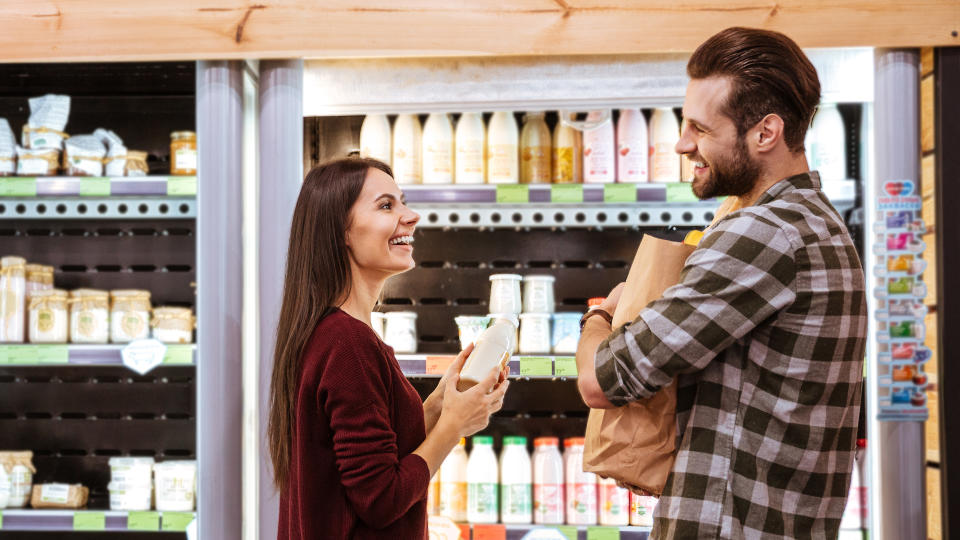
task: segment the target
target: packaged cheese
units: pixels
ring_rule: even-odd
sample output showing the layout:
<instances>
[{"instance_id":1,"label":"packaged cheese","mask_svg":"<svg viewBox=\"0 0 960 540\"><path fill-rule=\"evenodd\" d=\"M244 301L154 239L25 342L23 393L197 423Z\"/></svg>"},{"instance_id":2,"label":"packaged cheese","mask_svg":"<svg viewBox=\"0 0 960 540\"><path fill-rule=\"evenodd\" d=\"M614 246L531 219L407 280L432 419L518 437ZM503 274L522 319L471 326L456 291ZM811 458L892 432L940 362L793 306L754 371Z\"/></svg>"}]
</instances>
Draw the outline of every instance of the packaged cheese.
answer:
<instances>
[{"instance_id":1,"label":"packaged cheese","mask_svg":"<svg viewBox=\"0 0 960 540\"><path fill-rule=\"evenodd\" d=\"M59 169L60 150L51 148L41 149L28 149L18 146L16 147L17 161L17 175L22 176L55 176Z\"/></svg>"},{"instance_id":2,"label":"packaged cheese","mask_svg":"<svg viewBox=\"0 0 960 540\"><path fill-rule=\"evenodd\" d=\"M126 155L125 170L125 175L131 177L147 176L149 173L149 167L147 163L147 152L141 151L129 150Z\"/></svg>"},{"instance_id":3,"label":"packaged cheese","mask_svg":"<svg viewBox=\"0 0 960 540\"><path fill-rule=\"evenodd\" d=\"M29 99L30 115L27 123L23 127L23 133L22 142L25 149L61 149L64 140L68 138L67 134L63 132L66 126L70 111L70 96L50 94Z\"/></svg>"},{"instance_id":4,"label":"packaged cheese","mask_svg":"<svg viewBox=\"0 0 960 540\"><path fill-rule=\"evenodd\" d=\"M85 507L87 503L89 495L89 489L79 484L71 484L51 483L49 484L34 485L32 489L31 506L35 509L49 508L76 509Z\"/></svg>"},{"instance_id":5,"label":"packaged cheese","mask_svg":"<svg viewBox=\"0 0 960 540\"><path fill-rule=\"evenodd\" d=\"M105 176L112 177L124 176L126 167L127 157L127 150L122 140L117 134L112 131L103 128L99 128L92 133L100 140L107 150L106 156L103 161L104 165L104 172Z\"/></svg>"},{"instance_id":6,"label":"packaged cheese","mask_svg":"<svg viewBox=\"0 0 960 540\"><path fill-rule=\"evenodd\" d=\"M97 136L91 135L78 135L69 139L64 143L63 166L65 173L70 176L103 176L103 164L107 151L105 146Z\"/></svg>"},{"instance_id":7,"label":"packaged cheese","mask_svg":"<svg viewBox=\"0 0 960 540\"><path fill-rule=\"evenodd\" d=\"M5 118L0 118L0 177L11 176L16 172L16 159L17 155L15 138L12 130L8 122Z\"/></svg>"}]
</instances>

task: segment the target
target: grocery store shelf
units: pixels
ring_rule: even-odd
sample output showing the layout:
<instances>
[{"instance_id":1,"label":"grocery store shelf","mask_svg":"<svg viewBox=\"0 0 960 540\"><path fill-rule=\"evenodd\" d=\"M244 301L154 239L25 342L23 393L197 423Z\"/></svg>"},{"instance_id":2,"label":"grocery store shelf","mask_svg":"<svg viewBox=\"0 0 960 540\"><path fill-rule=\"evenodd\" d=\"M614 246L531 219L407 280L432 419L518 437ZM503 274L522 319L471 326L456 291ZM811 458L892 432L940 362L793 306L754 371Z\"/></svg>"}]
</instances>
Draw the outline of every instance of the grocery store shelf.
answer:
<instances>
[{"instance_id":1,"label":"grocery store shelf","mask_svg":"<svg viewBox=\"0 0 960 540\"><path fill-rule=\"evenodd\" d=\"M541 377L553 377L576 378L576 364L573 356L533 355L512 356L509 363L511 376L536 378ZM442 375L450 364L455 359L455 355L396 354L396 357L405 376L426 377L438 377Z\"/></svg>"},{"instance_id":2,"label":"grocery store shelf","mask_svg":"<svg viewBox=\"0 0 960 540\"><path fill-rule=\"evenodd\" d=\"M153 177L18 177L0 178L0 219L76 219L80 218L121 219L196 218L196 203L197 181L196 176L153 176Z\"/></svg>"},{"instance_id":3,"label":"grocery store shelf","mask_svg":"<svg viewBox=\"0 0 960 540\"><path fill-rule=\"evenodd\" d=\"M8 510L0 510L0 530L7 531L162 531L174 532L184 531L197 515L193 512L162 512L158 511L144 512L81 510Z\"/></svg>"},{"instance_id":4,"label":"grocery store shelf","mask_svg":"<svg viewBox=\"0 0 960 540\"><path fill-rule=\"evenodd\" d=\"M118 344L88 345L69 344L65 345L28 345L0 345L0 365L33 366L47 366L60 364L79 365L123 365L121 352L125 345ZM163 365L195 365L196 345L168 345Z\"/></svg>"}]
</instances>

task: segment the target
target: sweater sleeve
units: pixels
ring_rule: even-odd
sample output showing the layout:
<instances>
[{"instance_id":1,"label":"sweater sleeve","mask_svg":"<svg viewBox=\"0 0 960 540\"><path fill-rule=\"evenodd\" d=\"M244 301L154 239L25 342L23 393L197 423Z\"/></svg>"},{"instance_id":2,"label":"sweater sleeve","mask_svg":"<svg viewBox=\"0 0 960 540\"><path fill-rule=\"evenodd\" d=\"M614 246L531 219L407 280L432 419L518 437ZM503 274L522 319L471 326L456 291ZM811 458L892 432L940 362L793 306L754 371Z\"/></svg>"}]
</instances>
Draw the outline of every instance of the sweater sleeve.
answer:
<instances>
[{"instance_id":1,"label":"sweater sleeve","mask_svg":"<svg viewBox=\"0 0 960 540\"><path fill-rule=\"evenodd\" d=\"M385 528L407 513L415 503L425 498L430 478L428 465L419 455L410 454L401 458L398 453L397 435L392 428L389 411L390 371L383 353L375 343L363 338L351 339L348 331L329 359L317 393L318 405L324 409L330 421L336 463L346 495L358 517L371 528Z\"/></svg>"}]
</instances>

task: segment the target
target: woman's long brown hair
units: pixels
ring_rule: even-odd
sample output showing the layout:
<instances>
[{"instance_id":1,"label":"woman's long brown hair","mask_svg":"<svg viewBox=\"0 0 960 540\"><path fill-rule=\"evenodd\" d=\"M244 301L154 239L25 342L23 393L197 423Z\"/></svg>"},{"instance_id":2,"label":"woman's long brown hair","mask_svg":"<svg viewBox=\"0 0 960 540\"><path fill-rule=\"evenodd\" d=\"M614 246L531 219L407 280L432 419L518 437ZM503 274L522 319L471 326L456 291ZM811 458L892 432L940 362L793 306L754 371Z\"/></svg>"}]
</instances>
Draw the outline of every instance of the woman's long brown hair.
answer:
<instances>
[{"instance_id":1,"label":"woman's long brown hair","mask_svg":"<svg viewBox=\"0 0 960 540\"><path fill-rule=\"evenodd\" d=\"M270 415L268 425L268 434L276 488L282 493L289 483L296 402L304 351L319 322L334 310L349 293L351 285L350 267L346 236L351 210L360 195L368 171L373 167L393 176L390 166L372 159L349 158L333 161L313 168L306 176L294 210L289 241L282 305L277 329L271 385Z\"/></svg>"}]
</instances>

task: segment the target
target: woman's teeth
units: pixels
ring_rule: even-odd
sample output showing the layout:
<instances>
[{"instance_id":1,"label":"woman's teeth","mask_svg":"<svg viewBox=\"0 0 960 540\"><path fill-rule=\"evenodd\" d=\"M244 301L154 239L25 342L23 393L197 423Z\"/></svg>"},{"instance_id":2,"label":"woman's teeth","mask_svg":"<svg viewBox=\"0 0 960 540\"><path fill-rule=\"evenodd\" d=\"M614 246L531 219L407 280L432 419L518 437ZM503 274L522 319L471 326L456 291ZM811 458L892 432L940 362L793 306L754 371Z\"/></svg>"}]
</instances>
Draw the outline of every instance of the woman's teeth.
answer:
<instances>
[{"instance_id":1,"label":"woman's teeth","mask_svg":"<svg viewBox=\"0 0 960 540\"><path fill-rule=\"evenodd\" d=\"M392 245L407 245L411 244L415 241L412 236L402 236L393 239L388 242Z\"/></svg>"},{"instance_id":2,"label":"woman's teeth","mask_svg":"<svg viewBox=\"0 0 960 540\"><path fill-rule=\"evenodd\" d=\"M698 168L705 168L706 166L707 165L703 162L702 162L697 161L693 162L693 165Z\"/></svg>"}]
</instances>

